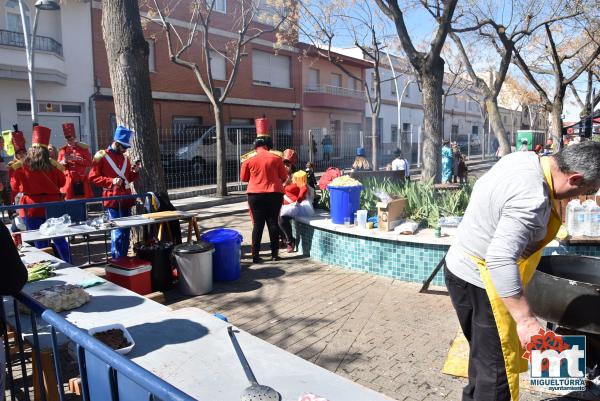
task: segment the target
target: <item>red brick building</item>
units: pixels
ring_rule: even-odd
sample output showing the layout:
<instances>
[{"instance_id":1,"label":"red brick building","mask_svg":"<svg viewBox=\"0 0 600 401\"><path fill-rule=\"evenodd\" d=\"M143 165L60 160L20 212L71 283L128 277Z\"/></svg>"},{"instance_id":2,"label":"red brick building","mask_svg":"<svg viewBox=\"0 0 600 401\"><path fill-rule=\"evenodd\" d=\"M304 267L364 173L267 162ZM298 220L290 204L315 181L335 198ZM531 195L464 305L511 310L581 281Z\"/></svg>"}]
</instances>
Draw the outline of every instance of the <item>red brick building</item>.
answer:
<instances>
[{"instance_id":1,"label":"red brick building","mask_svg":"<svg viewBox=\"0 0 600 401\"><path fill-rule=\"evenodd\" d=\"M274 52L275 34L267 34L245 46L246 56L242 58L236 82L229 95L224 110L225 125L244 125L253 124L253 119L264 115L271 120L276 134L274 139L280 147L292 145L292 133L301 131L300 116L300 107L302 96L302 79L300 53L296 48L285 46ZM145 34L150 46L149 64L156 122L163 142L175 131L191 126L210 126L215 124L210 103L191 71L170 61L165 36L158 25L150 23L145 28ZM111 91L109 71L101 27L102 9L101 2L93 2L92 21L94 76L98 93L95 97L95 113L98 147L106 146L110 142L116 121ZM210 42L221 52L225 52L227 40L235 39L236 34L232 32L232 15L237 0L221 0L216 2L211 18ZM217 53L213 53L213 76L223 78L216 81L216 86L223 88L232 66ZM184 31L189 19L189 8L183 1L170 17L172 23ZM198 63L202 63L201 39L197 39L187 53ZM141 14L146 15L148 11L141 3Z\"/></svg>"}]
</instances>

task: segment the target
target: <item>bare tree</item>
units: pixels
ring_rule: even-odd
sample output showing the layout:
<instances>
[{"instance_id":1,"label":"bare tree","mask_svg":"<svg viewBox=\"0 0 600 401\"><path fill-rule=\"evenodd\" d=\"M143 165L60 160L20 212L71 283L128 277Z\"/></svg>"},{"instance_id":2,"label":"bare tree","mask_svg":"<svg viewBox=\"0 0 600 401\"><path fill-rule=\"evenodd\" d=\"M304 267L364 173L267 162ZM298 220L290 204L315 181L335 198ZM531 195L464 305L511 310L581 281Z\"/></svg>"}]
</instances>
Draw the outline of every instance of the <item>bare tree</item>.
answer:
<instances>
[{"instance_id":1,"label":"bare tree","mask_svg":"<svg viewBox=\"0 0 600 401\"><path fill-rule=\"evenodd\" d=\"M567 88L573 84L593 63L598 63L597 59L600 54L600 35L597 20L582 24L579 20L571 22L569 26L562 25L559 27L550 22L545 23L543 33L533 40L531 46L524 49L515 49L514 62L539 94L546 108L551 114L553 136L560 138L562 131L562 117ZM546 85L547 77L553 93L551 94ZM581 18L585 20L583 13Z\"/></svg>"},{"instance_id":2,"label":"bare tree","mask_svg":"<svg viewBox=\"0 0 600 401\"><path fill-rule=\"evenodd\" d=\"M507 138L507 133L501 118L498 103L498 99L518 45L546 24L564 20L579 15L581 11L577 7L573 9L566 6L565 0L557 0L551 5L530 0L522 3L512 3L509 7L508 17L505 13L506 4L502 2L479 2L471 1L464 4L460 11L460 18L454 21L452 31L450 35L462 57L469 75L483 95L490 124L499 143L499 152L501 156L510 152L510 148ZM474 40L479 41L484 40L484 45L491 46L496 50L500 57L500 64L494 60L493 64L498 66L490 76L489 82L477 75L471 61L482 51L481 45L475 52L469 52L459 34L463 36L469 36Z\"/></svg>"},{"instance_id":3,"label":"bare tree","mask_svg":"<svg viewBox=\"0 0 600 401\"><path fill-rule=\"evenodd\" d=\"M223 109L227 99L236 82L241 61L247 56L246 45L270 33L278 33L295 9L293 3L287 6L282 2L265 2L250 0L228 1L235 4L231 18L232 24L230 29L237 37L226 42L225 50L214 45L210 33L216 0L191 0L191 4L189 22L186 27L180 27L171 21L171 15L180 7L190 4L177 2L165 3L160 0L150 0L148 16L149 20L160 25L166 38L170 61L192 71L196 80L211 103L215 121L217 145L217 176L216 191L218 196L227 196L227 186L225 174L227 161L226 156L226 144ZM221 55L230 67L224 89L220 92L216 86L211 63L211 53ZM191 50L197 41L201 44L201 59L197 60ZM265 15L273 18L261 24Z\"/></svg>"},{"instance_id":4,"label":"bare tree","mask_svg":"<svg viewBox=\"0 0 600 401\"><path fill-rule=\"evenodd\" d=\"M117 122L126 126L137 133L133 137L132 147L130 151L134 160L141 160L143 167L140 172L140 177L135 184L136 192L152 191L165 197L168 197L160 156L158 138L155 122L148 66L148 45L144 38L140 18L139 6L137 1L116 0L107 0L102 3L102 22L103 36L106 48Z\"/></svg>"},{"instance_id":5,"label":"bare tree","mask_svg":"<svg viewBox=\"0 0 600 401\"><path fill-rule=\"evenodd\" d=\"M385 59L390 38L385 33L384 23L380 15L370 7L369 2L359 2L339 0L334 2L327 1L307 2L301 2L300 17L297 22L300 31L311 42L312 52L329 61L345 74L360 83L364 91L371 118L372 169L377 170L379 165L378 146L378 133L377 124L381 110L382 98L381 87L383 83L394 80L405 74L406 70L402 68L390 77L384 78L381 69L388 69ZM334 39L346 33L350 37L354 46L360 50L364 59L373 65L372 80L356 73L346 65L343 59L334 49Z\"/></svg>"},{"instance_id":6,"label":"bare tree","mask_svg":"<svg viewBox=\"0 0 600 401\"><path fill-rule=\"evenodd\" d=\"M444 70L444 61L441 56L442 50L448 34L458 0L445 0L442 5L438 2L431 3L424 1L419 2L435 19L437 26L434 36L427 52L419 51L415 46L406 26L403 12L397 0L375 0L382 12L394 23L399 40L408 59L415 71L423 94L423 109L424 119L423 128L423 167L421 175L424 179L440 179L441 152L440 151L443 127L442 103Z\"/></svg>"}]
</instances>

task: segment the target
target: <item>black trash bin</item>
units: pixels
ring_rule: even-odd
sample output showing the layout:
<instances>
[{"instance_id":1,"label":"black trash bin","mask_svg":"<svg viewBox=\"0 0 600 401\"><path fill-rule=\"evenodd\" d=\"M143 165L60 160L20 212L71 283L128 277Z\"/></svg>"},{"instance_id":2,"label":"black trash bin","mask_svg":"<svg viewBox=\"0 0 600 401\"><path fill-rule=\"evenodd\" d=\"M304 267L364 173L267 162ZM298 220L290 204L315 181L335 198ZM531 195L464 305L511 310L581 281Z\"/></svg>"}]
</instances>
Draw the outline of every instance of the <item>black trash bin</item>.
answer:
<instances>
[{"instance_id":1,"label":"black trash bin","mask_svg":"<svg viewBox=\"0 0 600 401\"><path fill-rule=\"evenodd\" d=\"M172 258L173 244L170 242L159 242L154 241L147 243L136 243L134 246L134 250L138 258L151 262L152 268L151 273L152 291L159 291L163 292L172 288L173 286L173 280L172 267L173 269Z\"/></svg>"}]
</instances>

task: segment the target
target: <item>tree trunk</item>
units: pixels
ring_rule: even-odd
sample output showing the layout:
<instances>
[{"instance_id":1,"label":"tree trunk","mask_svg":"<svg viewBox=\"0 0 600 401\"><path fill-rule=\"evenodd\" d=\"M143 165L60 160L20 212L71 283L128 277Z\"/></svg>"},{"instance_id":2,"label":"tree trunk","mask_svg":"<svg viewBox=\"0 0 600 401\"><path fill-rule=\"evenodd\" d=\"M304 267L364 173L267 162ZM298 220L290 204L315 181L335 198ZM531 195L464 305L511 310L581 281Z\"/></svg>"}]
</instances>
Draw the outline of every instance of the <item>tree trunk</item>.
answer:
<instances>
[{"instance_id":1,"label":"tree trunk","mask_svg":"<svg viewBox=\"0 0 600 401\"><path fill-rule=\"evenodd\" d=\"M226 152L225 129L222 110L223 104L218 103L213 105L215 121L215 126L217 138L217 161L216 172L217 176L216 185L216 192L217 196L227 196L227 184L226 169L227 165Z\"/></svg>"},{"instance_id":2,"label":"tree trunk","mask_svg":"<svg viewBox=\"0 0 600 401\"><path fill-rule=\"evenodd\" d=\"M442 106L443 84L444 62L441 57L437 57L431 64L423 68L419 73L422 84L423 110L424 117L423 132L423 151L422 156L423 166L421 174L422 181L434 178L436 183L441 181L441 150L442 134L443 130L442 125Z\"/></svg>"},{"instance_id":3,"label":"tree trunk","mask_svg":"<svg viewBox=\"0 0 600 401\"><path fill-rule=\"evenodd\" d=\"M377 124L379 116L379 112L372 115L371 121L372 145L372 170L377 172L378 166L378 157L377 128Z\"/></svg>"},{"instance_id":4,"label":"tree trunk","mask_svg":"<svg viewBox=\"0 0 600 401\"><path fill-rule=\"evenodd\" d=\"M487 97L485 99L485 103L490 121L491 126L495 136L498 141L499 145L499 152L500 156L508 155L511 151L510 145L508 141L505 129L503 125L497 102L497 100Z\"/></svg>"},{"instance_id":5,"label":"tree trunk","mask_svg":"<svg viewBox=\"0 0 600 401\"><path fill-rule=\"evenodd\" d=\"M552 128L551 132L553 137L560 141L562 133L562 126L563 122L562 121L563 103L561 99L556 99L555 97L552 107L551 115L552 121Z\"/></svg>"},{"instance_id":6,"label":"tree trunk","mask_svg":"<svg viewBox=\"0 0 600 401\"><path fill-rule=\"evenodd\" d=\"M139 179L133 184L137 193L151 191L168 198L164 174L160 157L158 136L155 121L148 66L148 45L144 37L141 25L138 2L123 0L104 0L103 4L102 21L103 36L106 48L113 96L117 122L136 132L132 137L132 146L129 152L132 161L140 160L142 164Z\"/></svg>"}]
</instances>

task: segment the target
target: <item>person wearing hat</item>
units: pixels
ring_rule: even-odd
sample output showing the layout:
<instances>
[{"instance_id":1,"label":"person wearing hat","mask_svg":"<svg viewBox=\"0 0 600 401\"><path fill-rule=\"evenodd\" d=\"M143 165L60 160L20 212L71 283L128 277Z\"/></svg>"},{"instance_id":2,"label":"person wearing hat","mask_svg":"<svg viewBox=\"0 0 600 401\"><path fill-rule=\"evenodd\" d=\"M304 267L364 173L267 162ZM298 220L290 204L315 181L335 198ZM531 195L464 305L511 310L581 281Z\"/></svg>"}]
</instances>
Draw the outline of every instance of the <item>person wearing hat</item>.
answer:
<instances>
[{"instance_id":1,"label":"person wearing hat","mask_svg":"<svg viewBox=\"0 0 600 401\"><path fill-rule=\"evenodd\" d=\"M65 168L66 183L62 190L65 195L65 199L89 198L93 196L88 176L91 165L91 155L89 149L89 145L76 141L76 135L74 123L66 123L62 125L63 131L67 144L61 148L58 153L58 162L62 164Z\"/></svg>"},{"instance_id":2,"label":"person wearing hat","mask_svg":"<svg viewBox=\"0 0 600 401\"><path fill-rule=\"evenodd\" d=\"M298 157L296 153L293 149L285 149L283 152L283 158L284 166L288 172L288 177L283 186L290 184L292 180L292 175L297 171Z\"/></svg>"},{"instance_id":3,"label":"person wearing hat","mask_svg":"<svg viewBox=\"0 0 600 401\"><path fill-rule=\"evenodd\" d=\"M402 151L397 147L393 153L395 157L391 164L391 171L404 171L404 175L405 179L409 179L410 175L410 166L407 160L402 157Z\"/></svg>"},{"instance_id":4,"label":"person wearing hat","mask_svg":"<svg viewBox=\"0 0 600 401\"><path fill-rule=\"evenodd\" d=\"M13 160L8 162L9 172L9 182L12 182L12 177L14 173L14 166L19 162L25 159L27 152L26 143L25 138L23 132L19 131L16 124L13 126L14 130L11 134L11 140L13 145L14 153ZM23 191L14 192L11 187L10 198L10 204L15 203L15 196Z\"/></svg>"},{"instance_id":5,"label":"person wearing hat","mask_svg":"<svg viewBox=\"0 0 600 401\"><path fill-rule=\"evenodd\" d=\"M356 150L356 156L354 161L352 165L352 171L367 171L371 169L371 167L369 161L365 158L366 153L364 148L359 146Z\"/></svg>"},{"instance_id":6,"label":"person wearing hat","mask_svg":"<svg viewBox=\"0 0 600 401\"><path fill-rule=\"evenodd\" d=\"M252 240L252 253L253 263L259 263L263 261L259 255L263 231L266 222L269 234L272 260L278 260L279 242L279 230L278 219L283 200L284 183L288 178L288 172L284 166L281 152L272 150L272 139L267 129L257 121L257 138L254 143L255 150L243 156L240 173L241 181L248 182L247 193L250 212L253 221Z\"/></svg>"},{"instance_id":7,"label":"person wearing hat","mask_svg":"<svg viewBox=\"0 0 600 401\"><path fill-rule=\"evenodd\" d=\"M450 140L443 140L442 153L442 183L450 183L452 179L453 171L453 163L454 159L453 158L454 154L450 146Z\"/></svg>"},{"instance_id":8,"label":"person wearing hat","mask_svg":"<svg viewBox=\"0 0 600 401\"><path fill-rule=\"evenodd\" d=\"M112 144L107 149L98 151L94 156L89 177L91 183L101 188L103 197L131 195L131 185L138 177L139 163L132 164L124 154L130 147L132 131L122 126L118 126L115 131ZM129 247L129 241L130 229L116 229L111 231L111 255L114 259L127 256ZM132 208L135 204L135 199L127 199L123 200L110 200L102 202L108 212L111 219L130 216Z\"/></svg>"},{"instance_id":9,"label":"person wearing hat","mask_svg":"<svg viewBox=\"0 0 600 401\"><path fill-rule=\"evenodd\" d=\"M59 189L65 184L64 167L49 156L48 148L51 132L50 128L37 125L33 127L32 146L27 152L26 156L22 161L18 161L11 165L13 172L11 179L11 188L14 193L20 192L23 194L19 201L22 205L61 201L63 196ZM21 209L19 213L24 220L25 225L28 230L37 230L46 220L45 208L32 208L30 209ZM59 257L66 262L70 262L70 251L67 241L63 238L55 238L53 241ZM35 241L35 247L44 248L48 246L48 241Z\"/></svg>"}]
</instances>

